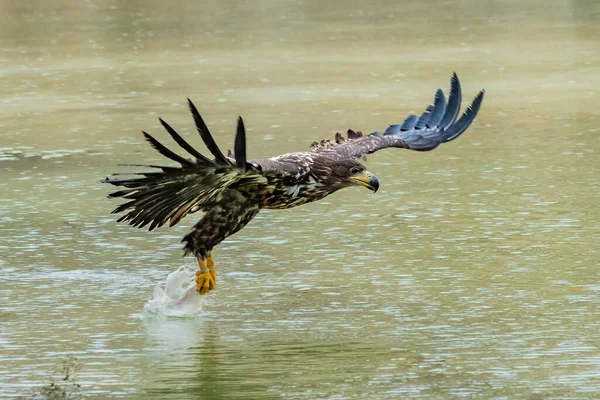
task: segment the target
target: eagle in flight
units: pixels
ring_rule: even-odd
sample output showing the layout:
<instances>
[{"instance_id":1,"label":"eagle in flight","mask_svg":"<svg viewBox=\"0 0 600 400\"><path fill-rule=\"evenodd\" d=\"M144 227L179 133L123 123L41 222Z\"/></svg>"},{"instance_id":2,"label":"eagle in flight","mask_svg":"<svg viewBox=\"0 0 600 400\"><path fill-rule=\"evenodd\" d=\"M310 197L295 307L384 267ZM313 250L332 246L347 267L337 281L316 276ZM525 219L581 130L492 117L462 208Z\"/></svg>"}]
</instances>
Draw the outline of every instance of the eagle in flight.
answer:
<instances>
[{"instance_id":1,"label":"eagle in flight","mask_svg":"<svg viewBox=\"0 0 600 400\"><path fill-rule=\"evenodd\" d=\"M214 158L207 157L194 148L163 120L158 120L177 144L192 157L186 158L170 150L148 133L143 132L145 139L162 155L178 163L178 167L153 165L132 164L136 166L155 168L152 172L131 173L130 178L108 177L102 181L123 188L110 194L110 198L121 197L127 200L115 209L113 213L127 212L117 220L140 228L149 225L149 231L168 223L172 227L188 214L200 211L205 213L183 239L185 255L192 254L197 258L200 270L196 272L196 290L202 295L215 288L216 272L211 253L215 246L244 227L263 209L285 209L322 199L343 188L359 185L376 192L380 181L359 162L368 154L387 148L401 148L419 151L431 151L441 144L455 139L467 129L478 113L484 94L483 90L478 93L471 104L457 120L461 103L461 87L457 76L453 73L448 101L441 89L437 90L433 103L419 116L409 115L402 124L391 125L383 132L377 131L367 135L349 129L345 138L338 132L333 140L323 140L312 144L311 151L290 153L263 159L247 159L245 126L240 116L238 120L233 153L223 154L217 145L194 104L187 99L199 135Z\"/></svg>"}]
</instances>

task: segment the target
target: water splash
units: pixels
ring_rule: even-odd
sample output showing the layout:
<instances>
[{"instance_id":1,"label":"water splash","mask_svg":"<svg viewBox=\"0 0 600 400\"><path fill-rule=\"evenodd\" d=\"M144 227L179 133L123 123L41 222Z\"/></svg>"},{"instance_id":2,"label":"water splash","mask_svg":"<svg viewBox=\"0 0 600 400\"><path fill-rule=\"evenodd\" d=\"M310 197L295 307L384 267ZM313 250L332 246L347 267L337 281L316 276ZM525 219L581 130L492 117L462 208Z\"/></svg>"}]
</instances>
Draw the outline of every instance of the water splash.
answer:
<instances>
[{"instance_id":1,"label":"water splash","mask_svg":"<svg viewBox=\"0 0 600 400\"><path fill-rule=\"evenodd\" d=\"M198 269L190 266L182 266L170 273L167 277L164 283L158 283L154 290L152 299L147 302L144 306L144 313L149 314L159 314L167 316L185 317L198 315L202 311L205 301L205 297L199 295L196 291L195 274Z\"/></svg>"}]
</instances>

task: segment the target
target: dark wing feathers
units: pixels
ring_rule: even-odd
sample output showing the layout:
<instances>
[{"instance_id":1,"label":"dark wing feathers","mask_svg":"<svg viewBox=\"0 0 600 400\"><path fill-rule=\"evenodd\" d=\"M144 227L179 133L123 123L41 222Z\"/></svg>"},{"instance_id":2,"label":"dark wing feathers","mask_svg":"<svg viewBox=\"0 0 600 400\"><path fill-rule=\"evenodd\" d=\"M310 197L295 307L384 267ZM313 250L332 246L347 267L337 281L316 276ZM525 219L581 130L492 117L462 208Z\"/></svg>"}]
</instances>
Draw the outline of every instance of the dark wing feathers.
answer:
<instances>
[{"instance_id":1,"label":"dark wing feathers","mask_svg":"<svg viewBox=\"0 0 600 400\"><path fill-rule=\"evenodd\" d=\"M438 89L435 96L433 105L428 106L421 116L409 115L402 124L390 125L384 133L376 132L366 136L359 136L349 129L347 140L340 140L337 134L335 141L324 141L312 143L312 151L326 153L331 156L342 158L359 158L381 149L392 147L403 148L420 151L429 151L435 149L438 145L455 139L467 129L473 121L477 114L484 96L484 90L480 91L458 121L456 119L459 113L462 96L460 82L455 72L451 79L450 93L447 104L443 91Z\"/></svg>"},{"instance_id":2,"label":"dark wing feathers","mask_svg":"<svg viewBox=\"0 0 600 400\"><path fill-rule=\"evenodd\" d=\"M212 153L215 158L215 162L218 164L229 165L231 164L227 159L222 153L214 140L202 118L199 113L197 109L190 99L188 97L188 104L196 125L197 130L209 151Z\"/></svg>"},{"instance_id":3,"label":"dark wing feathers","mask_svg":"<svg viewBox=\"0 0 600 400\"><path fill-rule=\"evenodd\" d=\"M235 140L234 146L236 165L239 168L246 169L246 144L245 127L241 115L238 119L237 132Z\"/></svg>"},{"instance_id":4,"label":"dark wing feathers","mask_svg":"<svg viewBox=\"0 0 600 400\"><path fill-rule=\"evenodd\" d=\"M431 116L429 121L427 125L427 128L437 127L441 121L445 113L446 109L446 102L444 93L442 89L438 89L435 96L434 101L433 109L431 112Z\"/></svg>"},{"instance_id":5,"label":"dark wing feathers","mask_svg":"<svg viewBox=\"0 0 600 400\"><path fill-rule=\"evenodd\" d=\"M159 121L175 141L185 150L191 155L196 158L196 163L203 163L207 165L212 164L212 161L207 158L195 149L187 142L167 123L161 118L159 118Z\"/></svg>"},{"instance_id":6,"label":"dark wing feathers","mask_svg":"<svg viewBox=\"0 0 600 400\"><path fill-rule=\"evenodd\" d=\"M186 215L197 210L207 210L217 203L228 190L238 190L244 185L258 188L268 181L259 169L246 162L246 145L244 123L239 118L235 146L235 165L226 159L221 152L197 110L190 101L190 109L201 137L209 150L215 157L214 161L204 156L180 136L171 126L160 118L160 122L177 144L195 158L187 159L173 152L145 131L143 136L162 155L179 163L181 167L138 164L121 164L160 169L160 171L142 172L114 175L131 175L126 179L107 177L103 182L124 188L109 194L109 197L119 197L129 200L116 208L112 213L128 212L117 220L142 228L148 224L150 230L168 223L172 226L177 223Z\"/></svg>"},{"instance_id":7,"label":"dark wing feathers","mask_svg":"<svg viewBox=\"0 0 600 400\"><path fill-rule=\"evenodd\" d=\"M426 109L421 115L415 125L414 129L416 130L420 130L424 128L429 122L431 118L431 113L433 110L433 106L429 105Z\"/></svg>"},{"instance_id":8,"label":"dark wing feathers","mask_svg":"<svg viewBox=\"0 0 600 400\"><path fill-rule=\"evenodd\" d=\"M144 167L161 169L166 173L171 171L179 171L180 168L176 167L162 166L157 165L141 164L121 163L120 162L119 166L125 166L140 167Z\"/></svg>"},{"instance_id":9,"label":"dark wing feathers","mask_svg":"<svg viewBox=\"0 0 600 400\"><path fill-rule=\"evenodd\" d=\"M473 121L477 114L484 96L484 91L482 90L477 95L472 103L463 114L459 120L454 124L449 127L444 133L442 140L442 142L447 142L452 140L456 138L462 134L470 125Z\"/></svg>"},{"instance_id":10,"label":"dark wing feathers","mask_svg":"<svg viewBox=\"0 0 600 400\"><path fill-rule=\"evenodd\" d=\"M399 130L402 131L412 131L418 121L418 117L415 115L409 115L405 120L401 126L399 126ZM386 130L385 134L390 134L393 130L394 132L395 128L391 130L389 129L393 127L398 127L398 125L392 125Z\"/></svg>"},{"instance_id":11,"label":"dark wing feathers","mask_svg":"<svg viewBox=\"0 0 600 400\"><path fill-rule=\"evenodd\" d=\"M443 130L448 129L454 122L459 114L462 98L461 85L456 73L453 73L451 80L451 84L449 97L445 112L443 117L438 126Z\"/></svg>"},{"instance_id":12,"label":"dark wing feathers","mask_svg":"<svg viewBox=\"0 0 600 400\"><path fill-rule=\"evenodd\" d=\"M167 148L163 145L156 139L146 132L142 132L146 140L160 153L166 157L181 164L181 166L185 168L187 167L191 167L195 164L192 161L178 155Z\"/></svg>"}]
</instances>

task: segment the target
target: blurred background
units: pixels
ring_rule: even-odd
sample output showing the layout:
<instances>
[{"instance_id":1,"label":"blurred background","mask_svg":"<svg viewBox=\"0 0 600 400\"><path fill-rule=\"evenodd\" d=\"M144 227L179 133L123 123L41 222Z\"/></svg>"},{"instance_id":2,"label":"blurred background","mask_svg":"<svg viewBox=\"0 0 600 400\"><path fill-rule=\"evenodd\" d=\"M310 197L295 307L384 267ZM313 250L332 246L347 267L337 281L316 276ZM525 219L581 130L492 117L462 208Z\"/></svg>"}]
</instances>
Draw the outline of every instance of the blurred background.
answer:
<instances>
[{"instance_id":1,"label":"blurred background","mask_svg":"<svg viewBox=\"0 0 600 400\"><path fill-rule=\"evenodd\" d=\"M84 398L327 398L590 398L600 390L599 251L600 96L600 3L592 0L532 1L200 1L5 1L0 1L0 285L0 397L49 397L52 393ZM192 258L181 259L180 239L198 218L192 215L176 227L150 233L117 223L102 178L113 172L128 171L117 163L165 163L140 135L142 129L169 143L156 118L160 116L201 149L185 99L194 100L222 148L232 146L237 115L245 116L250 158L308 149L309 144L350 128L368 133L402 121L410 113L421 113L440 86L447 92L453 70L461 77L464 103L485 87L486 96L475 124L461 138L428 153L389 149L370 156L366 166L380 178L378 194L356 188L341 191L323 201L290 210L262 212L247 228L215 249L219 282L199 317L173 319L142 312L154 286L180 265L195 263Z\"/></svg>"}]
</instances>

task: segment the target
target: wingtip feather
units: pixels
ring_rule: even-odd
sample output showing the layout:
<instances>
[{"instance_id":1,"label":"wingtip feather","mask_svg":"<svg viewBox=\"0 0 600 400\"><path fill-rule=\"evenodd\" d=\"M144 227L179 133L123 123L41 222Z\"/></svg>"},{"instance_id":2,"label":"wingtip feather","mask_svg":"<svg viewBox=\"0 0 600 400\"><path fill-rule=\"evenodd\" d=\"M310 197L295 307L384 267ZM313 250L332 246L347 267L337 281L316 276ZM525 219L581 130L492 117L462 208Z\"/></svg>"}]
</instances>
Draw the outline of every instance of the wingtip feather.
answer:
<instances>
[{"instance_id":1,"label":"wingtip feather","mask_svg":"<svg viewBox=\"0 0 600 400\"><path fill-rule=\"evenodd\" d=\"M170 159L179 163L184 167L189 167L195 165L191 161L177 154L170 150L152 136L146 132L142 131L144 137L151 145L155 149L164 156Z\"/></svg>"},{"instance_id":2,"label":"wingtip feather","mask_svg":"<svg viewBox=\"0 0 600 400\"><path fill-rule=\"evenodd\" d=\"M239 115L237 125L237 132L234 145L234 150L236 165L239 168L246 169L246 139L245 126L243 120Z\"/></svg>"},{"instance_id":3,"label":"wingtip feather","mask_svg":"<svg viewBox=\"0 0 600 400\"><path fill-rule=\"evenodd\" d=\"M456 120L459 114L460 110L460 105L462 100L461 83L455 71L451 78L450 91L448 101L444 115L439 123L439 127L443 130L448 129Z\"/></svg>"},{"instance_id":4,"label":"wingtip feather","mask_svg":"<svg viewBox=\"0 0 600 400\"><path fill-rule=\"evenodd\" d=\"M188 97L188 104L196 125L197 130L209 151L213 154L217 163L224 165L230 165L230 163L223 154L216 143L209 130L197 109L191 100Z\"/></svg>"},{"instance_id":5,"label":"wingtip feather","mask_svg":"<svg viewBox=\"0 0 600 400\"><path fill-rule=\"evenodd\" d=\"M475 97L471 103L457 122L452 125L444 132L444 136L442 138L442 142L448 142L457 138L469 127L476 117L478 113L482 103L485 94L485 90L481 90Z\"/></svg>"},{"instance_id":6,"label":"wingtip feather","mask_svg":"<svg viewBox=\"0 0 600 400\"><path fill-rule=\"evenodd\" d=\"M210 160L204 156L192 146L180 135L165 121L159 117L159 120L161 124L179 146L186 151L192 156L196 158L196 162L206 165L210 165L214 163Z\"/></svg>"}]
</instances>

